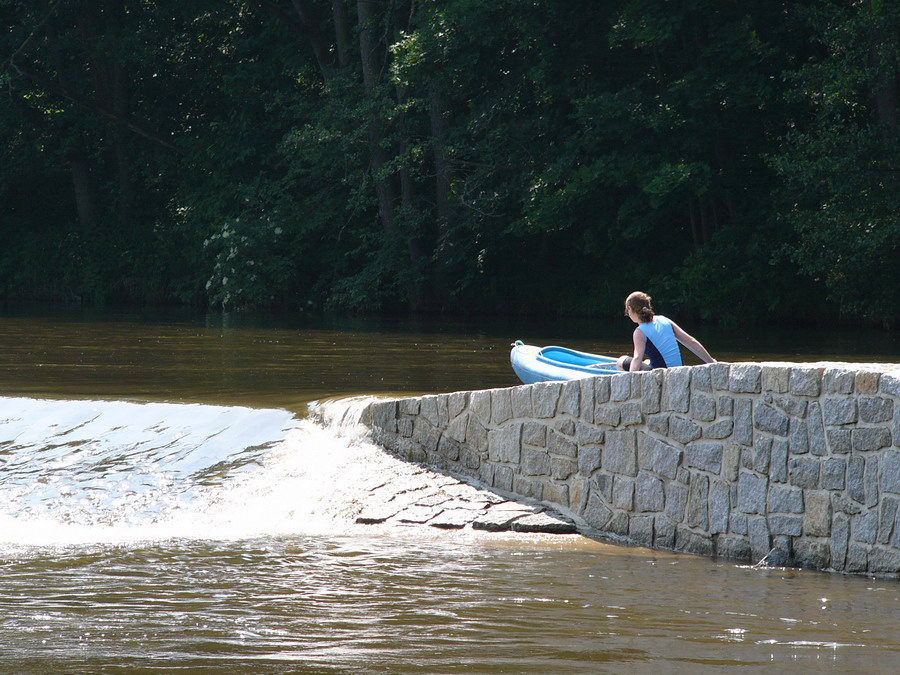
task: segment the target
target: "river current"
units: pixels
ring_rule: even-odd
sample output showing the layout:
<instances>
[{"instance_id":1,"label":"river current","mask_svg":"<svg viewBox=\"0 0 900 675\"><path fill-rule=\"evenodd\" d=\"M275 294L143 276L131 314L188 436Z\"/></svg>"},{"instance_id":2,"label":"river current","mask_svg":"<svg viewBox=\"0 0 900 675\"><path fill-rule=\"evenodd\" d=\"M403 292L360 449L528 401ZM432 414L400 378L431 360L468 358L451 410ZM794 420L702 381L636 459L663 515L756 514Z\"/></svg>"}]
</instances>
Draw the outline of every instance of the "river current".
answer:
<instances>
[{"instance_id":1,"label":"river current","mask_svg":"<svg viewBox=\"0 0 900 675\"><path fill-rule=\"evenodd\" d=\"M153 320L139 317L15 316L0 319L0 671L84 671L156 668L445 672L561 672L609 669L694 672L738 665L743 670L827 669L884 672L900 669L900 588L895 582L781 569L768 569L603 543L579 537L432 531L428 527L363 527L352 522L372 480L397 470L397 461L370 443L352 421L367 396L514 385L505 350L521 326L482 333L466 327L359 323L287 326L276 322L236 325L223 318ZM842 336L804 352L802 332L791 340L768 337L767 350L740 350L740 337L713 354L728 359L896 361L896 342L856 340L850 353ZM580 331L537 327L535 343L561 342L612 354L625 348L620 336L588 339Z\"/></svg>"}]
</instances>

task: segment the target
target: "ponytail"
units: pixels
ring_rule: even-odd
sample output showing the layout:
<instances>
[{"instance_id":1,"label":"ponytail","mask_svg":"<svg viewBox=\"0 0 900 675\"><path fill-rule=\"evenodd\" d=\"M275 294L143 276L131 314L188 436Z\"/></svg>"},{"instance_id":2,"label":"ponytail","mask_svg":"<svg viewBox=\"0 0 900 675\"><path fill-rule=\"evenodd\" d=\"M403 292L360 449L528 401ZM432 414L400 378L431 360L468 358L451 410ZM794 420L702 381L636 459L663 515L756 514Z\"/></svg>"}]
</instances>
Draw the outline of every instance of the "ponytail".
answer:
<instances>
[{"instance_id":1,"label":"ponytail","mask_svg":"<svg viewBox=\"0 0 900 675\"><path fill-rule=\"evenodd\" d=\"M648 323L653 321L654 313L651 302L651 297L645 293L641 292L632 292L626 299L625 304L627 316L627 310L631 310L639 319L641 323Z\"/></svg>"}]
</instances>

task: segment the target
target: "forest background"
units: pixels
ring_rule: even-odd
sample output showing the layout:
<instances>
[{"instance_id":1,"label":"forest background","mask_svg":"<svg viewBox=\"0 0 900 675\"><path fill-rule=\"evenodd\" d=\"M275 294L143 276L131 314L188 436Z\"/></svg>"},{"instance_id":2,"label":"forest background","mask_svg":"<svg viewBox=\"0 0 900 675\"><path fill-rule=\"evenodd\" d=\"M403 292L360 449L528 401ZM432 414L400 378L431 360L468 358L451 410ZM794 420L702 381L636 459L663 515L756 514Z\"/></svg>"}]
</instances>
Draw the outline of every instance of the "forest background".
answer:
<instances>
[{"instance_id":1,"label":"forest background","mask_svg":"<svg viewBox=\"0 0 900 675\"><path fill-rule=\"evenodd\" d=\"M899 4L885 0L683 0L0 0L0 296L9 300L79 302L91 305L160 303L298 311L501 313L548 316L619 312L626 292L644 288L678 315L728 323L810 321L890 326L896 319L900 194L898 62Z\"/></svg>"}]
</instances>

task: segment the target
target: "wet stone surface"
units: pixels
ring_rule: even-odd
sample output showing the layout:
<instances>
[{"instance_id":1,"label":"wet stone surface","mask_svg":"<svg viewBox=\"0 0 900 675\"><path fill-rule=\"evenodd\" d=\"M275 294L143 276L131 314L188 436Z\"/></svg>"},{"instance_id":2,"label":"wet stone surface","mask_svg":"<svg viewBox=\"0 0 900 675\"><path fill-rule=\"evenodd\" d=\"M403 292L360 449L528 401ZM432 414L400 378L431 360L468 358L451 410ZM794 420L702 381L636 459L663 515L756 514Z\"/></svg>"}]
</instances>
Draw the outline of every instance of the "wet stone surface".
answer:
<instances>
[{"instance_id":1,"label":"wet stone surface","mask_svg":"<svg viewBox=\"0 0 900 675\"><path fill-rule=\"evenodd\" d=\"M527 533L570 534L577 532L575 525L569 520L546 510L542 507L504 498L490 491L481 489L454 478L419 467L410 467L409 471L378 481L368 488L369 497L355 518L355 522L361 524L389 524L428 527L446 530L474 529L489 532L505 532L510 531Z\"/></svg>"}]
</instances>

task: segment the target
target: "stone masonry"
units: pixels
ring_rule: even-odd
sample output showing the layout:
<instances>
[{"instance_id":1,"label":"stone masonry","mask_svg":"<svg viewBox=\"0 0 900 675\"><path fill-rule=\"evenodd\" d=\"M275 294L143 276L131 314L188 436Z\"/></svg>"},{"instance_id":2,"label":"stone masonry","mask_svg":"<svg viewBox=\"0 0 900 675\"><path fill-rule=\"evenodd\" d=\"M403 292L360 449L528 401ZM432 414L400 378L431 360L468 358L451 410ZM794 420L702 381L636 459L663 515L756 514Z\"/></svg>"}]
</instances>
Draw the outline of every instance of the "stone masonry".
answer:
<instances>
[{"instance_id":1,"label":"stone masonry","mask_svg":"<svg viewBox=\"0 0 900 675\"><path fill-rule=\"evenodd\" d=\"M856 364L720 363L486 390L373 402L362 415L376 442L406 460L423 463L453 475L468 478L500 494L534 500L573 519L581 531L643 546L755 562L896 577L900 568L900 366Z\"/></svg>"}]
</instances>

